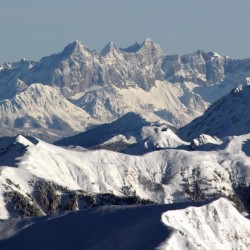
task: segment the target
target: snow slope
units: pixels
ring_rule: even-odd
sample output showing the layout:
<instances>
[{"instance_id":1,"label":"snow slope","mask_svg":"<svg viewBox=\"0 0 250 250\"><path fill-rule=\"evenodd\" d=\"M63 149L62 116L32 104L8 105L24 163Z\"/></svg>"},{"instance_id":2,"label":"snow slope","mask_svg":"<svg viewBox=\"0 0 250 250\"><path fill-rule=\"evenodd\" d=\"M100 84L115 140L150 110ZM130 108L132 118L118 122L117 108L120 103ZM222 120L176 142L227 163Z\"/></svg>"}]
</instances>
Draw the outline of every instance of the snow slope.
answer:
<instances>
[{"instance_id":1,"label":"snow slope","mask_svg":"<svg viewBox=\"0 0 250 250\"><path fill-rule=\"evenodd\" d=\"M23 249L27 250L36 249L49 249L57 250L72 249L76 250L85 249L152 249L190 249L226 249L230 250L237 249L249 249L250 245L250 224L249 220L245 218L234 208L232 204L225 199L221 199L208 204L193 204L189 203L165 205L122 207L107 207L66 214L60 216L26 219L24 220L12 219L8 221L0 222L0 247L2 250L13 249Z\"/></svg>"},{"instance_id":2,"label":"snow slope","mask_svg":"<svg viewBox=\"0 0 250 250\"><path fill-rule=\"evenodd\" d=\"M135 86L126 88L120 88L113 85L106 85L102 87L93 87L79 95L73 96L70 100L75 104L88 112L90 116L98 120L108 122L115 120L128 112L137 112L152 121L156 121L162 119L178 127L182 126L203 113L208 106L208 103L204 102L199 95L192 92L195 85L190 84L186 87L185 84L172 84L166 81L156 81L154 86L152 86L149 90L145 91L144 89Z\"/></svg>"},{"instance_id":3,"label":"snow slope","mask_svg":"<svg viewBox=\"0 0 250 250\"><path fill-rule=\"evenodd\" d=\"M250 249L250 223L249 219L244 218L228 200L222 198L207 205L199 207L189 207L185 209L169 211L163 214L162 219L165 224L175 229L175 231L166 242L158 249L166 249L170 250L181 249L211 249L215 250L228 249Z\"/></svg>"},{"instance_id":4,"label":"snow slope","mask_svg":"<svg viewBox=\"0 0 250 250\"><path fill-rule=\"evenodd\" d=\"M57 89L42 84L36 83L27 88L18 94L12 99L2 101L0 104L0 125L7 128L28 129L48 129L81 131L91 124L98 122L92 119L91 119L89 115L83 110L69 102Z\"/></svg>"},{"instance_id":5,"label":"snow slope","mask_svg":"<svg viewBox=\"0 0 250 250\"><path fill-rule=\"evenodd\" d=\"M178 131L179 136L188 139L192 139L197 137L201 134L207 134L212 136L223 137L228 136L241 135L246 134L250 132L249 128L250 120L249 112L250 102L250 85L240 85L233 90L227 95L223 97L213 104L207 109L203 115L194 120L190 123L183 127Z\"/></svg>"},{"instance_id":6,"label":"snow slope","mask_svg":"<svg viewBox=\"0 0 250 250\"><path fill-rule=\"evenodd\" d=\"M197 138L193 139L190 144L190 148L194 149L195 150L202 150L206 151L213 150L219 147L217 146L220 145L224 142L215 136L213 137L209 135L203 134L202 134Z\"/></svg>"},{"instance_id":7,"label":"snow slope","mask_svg":"<svg viewBox=\"0 0 250 250\"><path fill-rule=\"evenodd\" d=\"M0 142L2 145L0 153L0 184L1 188L0 199L4 200L5 194L11 191L21 192L26 198L31 199L26 195L35 193L37 181L42 180L66 187L72 190L81 190L89 194L110 192L118 196L125 195L125 188L127 193L136 193L139 197L162 203L181 202L189 199L198 200L220 196L235 197L234 187L243 183L250 184L250 160L242 146L250 138L249 134L244 137L240 137L236 140L226 142L215 151L189 151L174 149L167 149L149 153L142 156L127 155L104 150L96 150L90 151L77 148L63 148L27 137L19 136L7 142L3 138ZM1 218L7 218L13 215L4 202L0 204L0 210Z\"/></svg>"},{"instance_id":8,"label":"snow slope","mask_svg":"<svg viewBox=\"0 0 250 250\"><path fill-rule=\"evenodd\" d=\"M172 125L163 121L159 122L151 122L147 119L141 115L133 112L129 112L117 120L113 122L105 124L102 124L79 134L55 142L55 145L66 146L81 146L85 148L91 148L118 142L122 142L128 144L128 145L138 143L155 134L155 132L164 128L172 127Z\"/></svg>"},{"instance_id":9,"label":"snow slope","mask_svg":"<svg viewBox=\"0 0 250 250\"><path fill-rule=\"evenodd\" d=\"M162 129L158 129L158 131L153 135L148 137L144 143L145 143L145 147L152 147L156 149L169 148L175 148L186 145L189 145L189 143L182 140L170 129L168 128L164 128Z\"/></svg>"}]
</instances>

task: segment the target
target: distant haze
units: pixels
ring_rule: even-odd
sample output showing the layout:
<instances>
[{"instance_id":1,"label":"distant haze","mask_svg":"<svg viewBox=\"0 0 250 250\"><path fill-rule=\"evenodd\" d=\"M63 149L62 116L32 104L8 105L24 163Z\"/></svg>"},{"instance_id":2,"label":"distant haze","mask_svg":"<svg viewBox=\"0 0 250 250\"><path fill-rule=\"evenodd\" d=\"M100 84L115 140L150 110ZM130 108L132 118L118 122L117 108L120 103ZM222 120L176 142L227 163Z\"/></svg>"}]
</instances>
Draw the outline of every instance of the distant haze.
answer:
<instances>
[{"instance_id":1,"label":"distant haze","mask_svg":"<svg viewBox=\"0 0 250 250\"><path fill-rule=\"evenodd\" d=\"M0 63L11 61L18 61L22 58L38 60L42 57L62 50L65 45L77 39L81 41L88 47L100 51L109 41L113 41L118 47L126 47L136 42L142 42L145 38L150 37L163 48L165 54L182 54L202 49L206 51L215 51L222 55L227 55L233 58L243 58L250 57L250 37L249 29L250 17L249 13L250 7L250 0L212 0L208 1L202 0L107 0L63 0L59 1L53 0L28 0L22 1L18 0L0 1L0 31L1 36L0 51Z\"/></svg>"}]
</instances>

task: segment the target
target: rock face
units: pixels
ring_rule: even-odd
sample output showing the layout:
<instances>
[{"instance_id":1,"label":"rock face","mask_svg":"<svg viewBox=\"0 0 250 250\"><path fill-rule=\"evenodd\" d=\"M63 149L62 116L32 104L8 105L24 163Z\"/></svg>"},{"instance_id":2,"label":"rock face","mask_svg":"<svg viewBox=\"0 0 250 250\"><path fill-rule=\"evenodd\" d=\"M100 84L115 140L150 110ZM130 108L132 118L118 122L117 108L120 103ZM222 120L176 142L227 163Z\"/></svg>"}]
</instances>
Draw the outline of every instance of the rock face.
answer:
<instances>
[{"instance_id":1,"label":"rock face","mask_svg":"<svg viewBox=\"0 0 250 250\"><path fill-rule=\"evenodd\" d=\"M164 70L166 79L167 79L171 82L184 82L184 81L196 83L200 85L208 85L220 82L224 80L225 74L225 68L229 59L221 56L215 53L209 52L211 53L206 53L200 50L193 53L181 56L180 55L168 56L165 57L163 62L162 69Z\"/></svg>"},{"instance_id":2,"label":"rock face","mask_svg":"<svg viewBox=\"0 0 250 250\"><path fill-rule=\"evenodd\" d=\"M42 58L38 63L22 62L23 63L5 65L1 71L2 81L2 85L10 81L13 88L16 82L20 80L24 82L28 85L32 83L37 82L59 87L65 96L71 96L79 92L85 91L89 87L96 85L102 86L106 84L112 84L122 88L132 86L138 86L144 89L150 89L154 84L156 79L164 79L164 74L161 69L163 58L163 52L159 45L155 44L152 40L147 39L135 50L123 50L118 48L111 42L99 53L90 50L78 41L72 43L65 47L61 53ZM7 98L16 93L14 91L5 96L2 94L1 98ZM14 88L18 92L19 88Z\"/></svg>"},{"instance_id":3,"label":"rock face","mask_svg":"<svg viewBox=\"0 0 250 250\"><path fill-rule=\"evenodd\" d=\"M212 52L206 53L200 50L183 56L177 55L164 55L162 49L150 39L146 39L141 45L137 43L125 49L121 49L111 42L99 53L86 48L81 42L76 41L66 46L61 53L51 55L43 58L38 62L31 62L23 60L18 63L11 63L0 65L0 83L1 89L10 90L10 86L13 91L1 91L0 96L1 99L9 98L28 85L37 82L59 87L65 96L71 96L77 93L82 92L92 86L102 86L112 84L120 88L139 87L145 90L149 89L154 85L156 80L166 80L176 83L191 82L202 86L206 86L225 81L235 81L236 76L244 80L249 73L250 67L250 60L233 60Z\"/></svg>"},{"instance_id":4,"label":"rock face","mask_svg":"<svg viewBox=\"0 0 250 250\"><path fill-rule=\"evenodd\" d=\"M3 64L0 68L0 84L3 89L5 84L7 89L10 85L13 90L6 92L1 91L0 96L1 99L9 98L26 86L36 82L47 84L59 87L66 96L71 96L77 93L84 91L90 86L112 84L121 88L126 88L130 86L137 86L143 89L148 90L155 84L155 80L167 80L171 82L191 82L203 86L221 82L229 77L240 76L242 72L250 71L250 60L233 60L212 52L206 53L200 50L183 56L177 55L164 55L162 49L150 39L146 39L141 45L137 43L126 49L119 49L116 45L111 42L99 53L86 48L81 42L76 41L66 46L61 53L56 54L42 58L39 62L30 62L22 59L19 63L13 63Z\"/></svg>"},{"instance_id":5,"label":"rock face","mask_svg":"<svg viewBox=\"0 0 250 250\"><path fill-rule=\"evenodd\" d=\"M219 137L232 136L237 135L241 135L246 134L250 132L249 126L250 122L249 112L250 102L250 85L240 85L233 90L227 95L220 99L209 107L207 111L200 117L196 119L187 125L181 128L178 133L182 137L188 139L193 139L197 137L202 134L206 134Z\"/></svg>"},{"instance_id":6,"label":"rock face","mask_svg":"<svg viewBox=\"0 0 250 250\"><path fill-rule=\"evenodd\" d=\"M57 89L58 97L52 96L56 100L64 96L68 101L81 108L87 117L102 123L111 122L132 111L140 114L154 121L164 120L171 123L176 127L181 127L202 114L210 104L227 94L240 83L248 82L250 75L250 59L234 60L211 52L207 53L200 50L186 55L165 55L160 47L150 39L146 39L141 45L137 43L125 49L119 48L111 42L99 53L86 48L81 42L76 41L66 46L62 52L45 57L38 62L31 62L24 59L17 63L7 63L0 66L0 105L6 112L2 124L3 130L17 128L22 129L27 118L27 110L23 109L25 105L17 95L29 94L26 99L36 99L36 93L30 93L37 88L29 88L35 83L40 83ZM44 126L44 122L37 122L37 118L29 117L29 128L39 127L60 130L69 122L65 120L69 113L62 115L63 109L60 116L65 118L58 123L54 122ZM18 116L19 121L15 122L17 115L14 111L17 107L12 106L17 98L20 109ZM41 111L35 109L39 106L34 104L33 109L28 112L34 114ZM49 105L54 105L53 101L47 101L46 109L54 110ZM72 125L76 131L80 129L79 125ZM52 121L54 117L48 117L44 120ZM51 132L47 131L46 137L50 137Z\"/></svg>"}]
</instances>

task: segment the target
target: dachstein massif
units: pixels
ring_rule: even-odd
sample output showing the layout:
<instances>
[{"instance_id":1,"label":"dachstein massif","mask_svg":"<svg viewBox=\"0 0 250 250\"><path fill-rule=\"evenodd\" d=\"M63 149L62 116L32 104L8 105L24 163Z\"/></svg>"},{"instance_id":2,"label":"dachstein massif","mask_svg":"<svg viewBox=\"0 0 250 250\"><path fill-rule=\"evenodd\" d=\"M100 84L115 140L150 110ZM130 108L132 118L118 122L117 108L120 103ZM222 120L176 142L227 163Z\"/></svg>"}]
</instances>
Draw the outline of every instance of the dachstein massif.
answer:
<instances>
[{"instance_id":1,"label":"dachstein massif","mask_svg":"<svg viewBox=\"0 0 250 250\"><path fill-rule=\"evenodd\" d=\"M250 59L237 60L211 52L198 51L184 55L165 55L160 46L147 38L142 44L137 43L127 48L119 48L111 42L100 52L87 49L79 40L67 45L62 52L45 57L38 62L24 60L0 65L0 249L63 249L230 249L250 249L250 223L248 216L250 209Z\"/></svg>"}]
</instances>

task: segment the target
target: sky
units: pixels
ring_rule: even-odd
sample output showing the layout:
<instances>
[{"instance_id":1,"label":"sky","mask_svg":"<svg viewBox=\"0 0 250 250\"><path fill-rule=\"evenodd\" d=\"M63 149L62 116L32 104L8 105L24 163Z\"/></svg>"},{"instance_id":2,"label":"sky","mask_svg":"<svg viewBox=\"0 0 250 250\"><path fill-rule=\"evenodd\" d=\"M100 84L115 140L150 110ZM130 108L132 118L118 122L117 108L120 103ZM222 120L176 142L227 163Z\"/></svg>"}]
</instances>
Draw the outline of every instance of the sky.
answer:
<instances>
[{"instance_id":1,"label":"sky","mask_svg":"<svg viewBox=\"0 0 250 250\"><path fill-rule=\"evenodd\" d=\"M78 39L89 48L99 51L111 40L119 47L125 48L136 42L140 42L149 37L163 48L165 54L184 54L201 49L205 51L215 51L222 55L227 55L233 58L245 58L250 57L250 13L250 0L144 0L18 0L0 0L0 63L14 61L18 61L23 58L31 60L38 60L44 56L59 52L68 44Z\"/></svg>"}]
</instances>

